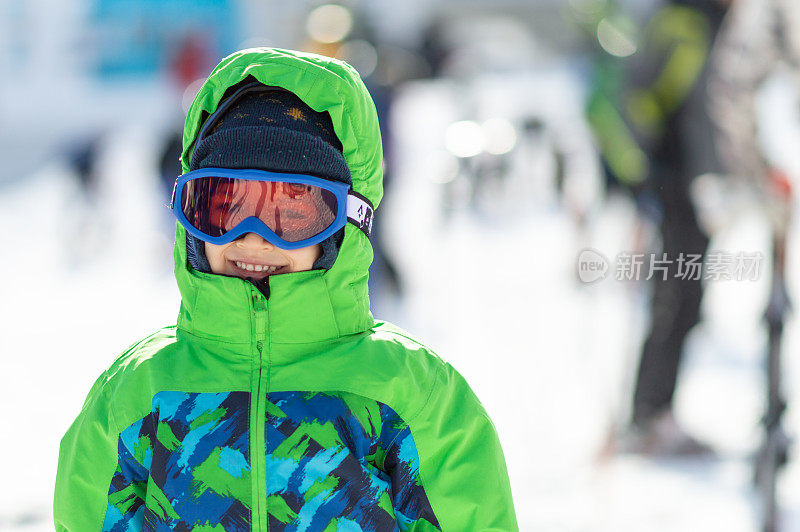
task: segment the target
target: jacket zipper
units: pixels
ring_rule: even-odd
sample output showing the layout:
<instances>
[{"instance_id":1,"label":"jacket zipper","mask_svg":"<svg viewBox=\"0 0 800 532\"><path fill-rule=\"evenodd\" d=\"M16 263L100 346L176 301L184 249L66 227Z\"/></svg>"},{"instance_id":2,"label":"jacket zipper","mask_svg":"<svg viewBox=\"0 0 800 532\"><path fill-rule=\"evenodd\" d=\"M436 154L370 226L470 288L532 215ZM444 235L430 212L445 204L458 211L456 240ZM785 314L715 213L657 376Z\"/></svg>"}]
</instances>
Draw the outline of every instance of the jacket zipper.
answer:
<instances>
[{"instance_id":1,"label":"jacket zipper","mask_svg":"<svg viewBox=\"0 0 800 532\"><path fill-rule=\"evenodd\" d=\"M265 353L267 318L267 303L261 292L253 287L252 292L252 300L255 330L255 350L251 367L252 377L250 425L252 492L253 496L252 507L252 532L268 532L268 521L266 495L266 465L265 416L268 369L265 363L267 353Z\"/></svg>"}]
</instances>

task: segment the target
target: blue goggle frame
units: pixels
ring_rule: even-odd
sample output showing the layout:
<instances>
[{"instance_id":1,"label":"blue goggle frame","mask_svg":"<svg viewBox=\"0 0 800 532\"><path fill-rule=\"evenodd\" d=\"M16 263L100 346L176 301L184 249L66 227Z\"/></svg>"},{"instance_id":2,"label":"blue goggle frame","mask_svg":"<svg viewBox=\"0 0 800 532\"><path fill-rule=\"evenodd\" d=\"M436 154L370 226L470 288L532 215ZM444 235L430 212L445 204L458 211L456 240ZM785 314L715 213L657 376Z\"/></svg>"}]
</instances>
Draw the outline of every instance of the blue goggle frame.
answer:
<instances>
[{"instance_id":1,"label":"blue goggle frame","mask_svg":"<svg viewBox=\"0 0 800 532\"><path fill-rule=\"evenodd\" d=\"M339 182L334 182L312 175L276 172L252 169L203 168L185 173L177 178L172 192L171 209L177 219L190 234L204 241L217 245L227 244L250 232L257 234L272 244L282 249L292 250L310 246L324 241L343 227L349 221L370 237L374 209L369 200L361 195L351 190L351 185ZM333 193L337 202L337 211L333 223L317 235L295 242L289 242L280 237L256 216L247 217L223 235L216 237L207 234L196 228L186 217L182 209L183 201L182 195L184 186L190 180L213 177L257 181L294 183L318 187Z\"/></svg>"}]
</instances>

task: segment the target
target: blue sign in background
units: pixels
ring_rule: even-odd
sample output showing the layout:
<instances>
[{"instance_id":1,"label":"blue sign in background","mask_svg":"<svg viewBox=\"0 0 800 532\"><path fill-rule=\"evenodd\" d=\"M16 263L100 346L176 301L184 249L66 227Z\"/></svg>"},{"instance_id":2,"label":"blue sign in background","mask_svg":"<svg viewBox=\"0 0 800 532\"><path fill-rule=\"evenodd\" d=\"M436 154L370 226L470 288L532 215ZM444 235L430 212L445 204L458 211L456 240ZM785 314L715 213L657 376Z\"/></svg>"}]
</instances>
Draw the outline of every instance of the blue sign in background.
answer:
<instances>
[{"instance_id":1,"label":"blue sign in background","mask_svg":"<svg viewBox=\"0 0 800 532\"><path fill-rule=\"evenodd\" d=\"M152 75L158 72L167 65L173 52L190 33L202 36L211 53L217 57L234 51L240 40L239 12L235 0L94 0L91 18L95 40L96 74L102 78L132 77Z\"/></svg>"}]
</instances>

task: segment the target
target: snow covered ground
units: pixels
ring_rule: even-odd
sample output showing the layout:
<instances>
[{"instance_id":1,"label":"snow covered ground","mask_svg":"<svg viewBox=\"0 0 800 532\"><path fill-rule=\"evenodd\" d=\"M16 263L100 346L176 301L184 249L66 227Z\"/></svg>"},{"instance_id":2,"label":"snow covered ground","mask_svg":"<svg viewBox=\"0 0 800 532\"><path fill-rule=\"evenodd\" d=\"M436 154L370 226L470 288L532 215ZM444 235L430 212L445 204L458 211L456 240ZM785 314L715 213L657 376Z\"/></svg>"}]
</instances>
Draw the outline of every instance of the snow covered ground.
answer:
<instances>
[{"instance_id":1,"label":"snow covered ground","mask_svg":"<svg viewBox=\"0 0 800 532\"><path fill-rule=\"evenodd\" d=\"M397 103L398 166L392 193L381 209L388 248L402 274L407 293L403 300L375 300L376 316L396 322L428 343L467 378L495 422L505 450L522 531L712 531L745 532L757 531L757 498L751 487L749 455L758 443L764 392L762 369L765 336L758 319L766 299L767 281L710 283L703 309L705 320L691 336L677 399L677 414L687 427L720 450L718 460L653 461L626 455L599 460L606 434L625 412L636 355L646 324L646 297L641 285L608 279L588 286L577 281L576 261L579 250L589 245L609 256L632 249L634 214L631 204L616 198L601 206L579 199L591 215L583 228L575 224L569 210L561 207L546 181L534 175L511 194L501 187L496 200L443 213L440 199L446 188L437 172L448 171L441 138L448 122L458 119L442 86L412 86ZM101 204L88 215L67 170L55 163L0 190L0 224L4 229L4 255L0 264L2 312L0 403L4 405L6 429L0 432L0 529L18 532L52 530L51 505L59 440L78 411L93 381L119 352L142 336L175 320L179 298L171 273L171 233L154 173L155 144L143 127L111 132L102 161ZM768 232L757 211L748 211L716 237L711 247L731 251L766 251ZM790 402L786 425L793 434L800 430L800 410L793 405L800 377L800 330L794 317L785 337L786 379ZM786 530L800 530L800 465L793 461L780 479L780 499L786 513ZM577 169L589 167L580 158L585 132L578 128L561 135ZM790 290L798 295L798 233L794 230L790 258ZM473 105L478 119L506 110ZM564 95L556 82L549 92Z\"/></svg>"}]
</instances>

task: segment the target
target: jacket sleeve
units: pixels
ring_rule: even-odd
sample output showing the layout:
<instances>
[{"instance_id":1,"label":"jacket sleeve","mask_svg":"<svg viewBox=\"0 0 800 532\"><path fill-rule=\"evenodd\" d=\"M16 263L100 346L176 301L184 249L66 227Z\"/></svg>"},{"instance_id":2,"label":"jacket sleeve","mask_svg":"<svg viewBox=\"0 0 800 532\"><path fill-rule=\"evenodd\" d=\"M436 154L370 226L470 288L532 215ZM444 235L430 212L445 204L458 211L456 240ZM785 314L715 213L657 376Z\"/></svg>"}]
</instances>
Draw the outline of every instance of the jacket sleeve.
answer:
<instances>
[{"instance_id":1,"label":"jacket sleeve","mask_svg":"<svg viewBox=\"0 0 800 532\"><path fill-rule=\"evenodd\" d=\"M54 505L55 528L59 532L82 532L139 529L135 526L137 518L140 525L146 486L147 471L131 451L115 425L111 404L111 393L103 375L95 384L89 394L79 415L61 441L55 490ZM138 428L133 426L125 433L136 431L138 437Z\"/></svg>"},{"instance_id":2,"label":"jacket sleeve","mask_svg":"<svg viewBox=\"0 0 800 532\"><path fill-rule=\"evenodd\" d=\"M464 379L447 363L440 367L439 373L424 407L409 423L418 455L419 465L419 482L424 488L439 530L446 532L513 532L518 530L504 455L494 426L483 407ZM422 528L410 528L421 532L435 529L426 525Z\"/></svg>"},{"instance_id":3,"label":"jacket sleeve","mask_svg":"<svg viewBox=\"0 0 800 532\"><path fill-rule=\"evenodd\" d=\"M642 48L627 64L627 84L622 104L626 118L634 130L641 145L648 151L659 142L670 119L684 103L700 78L709 54L711 34L709 24L703 15L695 9L683 6L668 6L658 11L645 28Z\"/></svg>"}]
</instances>

